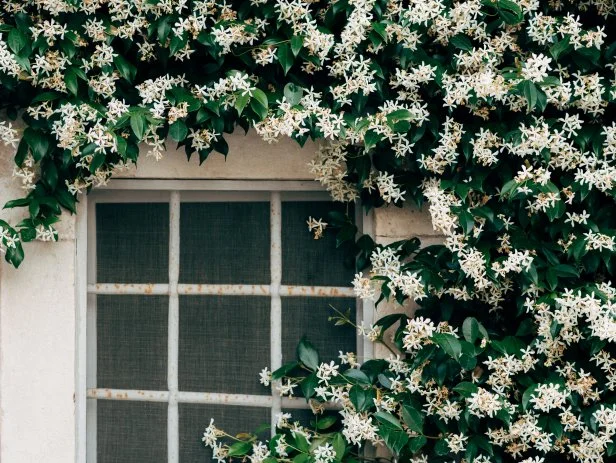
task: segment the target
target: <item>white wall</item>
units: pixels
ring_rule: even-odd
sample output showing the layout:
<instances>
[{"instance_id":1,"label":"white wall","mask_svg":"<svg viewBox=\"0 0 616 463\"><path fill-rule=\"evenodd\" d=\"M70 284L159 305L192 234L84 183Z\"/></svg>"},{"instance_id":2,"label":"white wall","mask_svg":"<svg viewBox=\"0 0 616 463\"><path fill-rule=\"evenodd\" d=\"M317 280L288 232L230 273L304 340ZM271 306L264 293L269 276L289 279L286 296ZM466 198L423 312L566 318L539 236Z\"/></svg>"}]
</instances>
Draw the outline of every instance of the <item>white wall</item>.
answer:
<instances>
[{"instance_id":1,"label":"white wall","mask_svg":"<svg viewBox=\"0 0 616 463\"><path fill-rule=\"evenodd\" d=\"M65 215L59 227L60 243L29 243L25 245L26 259L18 271L5 263L0 264L0 461L8 463L65 463L74 461L76 444L75 395L76 385L76 328L79 311L76 289L76 269L84 267L76 259L75 217ZM269 146L252 133L248 135L236 134L228 137L230 153L227 159L215 153L200 167L196 157L188 164L184 153L171 150L161 162L146 158L140 160L138 168L122 173L122 177L145 178L271 179L304 180L312 178L306 166L314 153L315 145L309 143L303 150L290 140ZM386 243L420 234L430 242L437 240L426 216L410 208L400 209L394 207L377 212L375 223L377 242ZM0 204L23 194L17 181L11 177L13 150L2 147L0 151ZM0 218L15 222L21 211L0 211Z\"/></svg>"}]
</instances>

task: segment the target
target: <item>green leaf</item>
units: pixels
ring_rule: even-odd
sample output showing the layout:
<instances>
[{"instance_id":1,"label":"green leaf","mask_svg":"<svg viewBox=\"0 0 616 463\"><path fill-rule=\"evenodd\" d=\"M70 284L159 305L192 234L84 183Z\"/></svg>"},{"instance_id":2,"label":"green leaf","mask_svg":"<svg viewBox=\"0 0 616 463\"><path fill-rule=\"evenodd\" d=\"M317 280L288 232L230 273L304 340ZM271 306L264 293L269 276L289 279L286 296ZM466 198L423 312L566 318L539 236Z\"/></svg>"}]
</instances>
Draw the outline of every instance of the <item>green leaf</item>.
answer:
<instances>
[{"instance_id":1,"label":"green leaf","mask_svg":"<svg viewBox=\"0 0 616 463\"><path fill-rule=\"evenodd\" d=\"M236 442L229 447L228 454L229 457L237 457L246 455L252 448L252 444L249 442L240 441Z\"/></svg>"},{"instance_id":2,"label":"green leaf","mask_svg":"<svg viewBox=\"0 0 616 463\"><path fill-rule=\"evenodd\" d=\"M469 382L461 382L453 388L453 391L457 392L457 393L466 398L471 397L472 394L477 392L479 388L476 384Z\"/></svg>"},{"instance_id":3,"label":"green leaf","mask_svg":"<svg viewBox=\"0 0 616 463\"><path fill-rule=\"evenodd\" d=\"M438 345L450 356L455 359L459 358L462 350L460 342L456 337L450 334L446 333L436 333L432 336L432 340Z\"/></svg>"},{"instance_id":4,"label":"green leaf","mask_svg":"<svg viewBox=\"0 0 616 463\"><path fill-rule=\"evenodd\" d=\"M28 198L18 198L20 199L11 200L6 203L3 208L6 209L20 207L24 207L29 205L30 199Z\"/></svg>"},{"instance_id":5,"label":"green leaf","mask_svg":"<svg viewBox=\"0 0 616 463\"><path fill-rule=\"evenodd\" d=\"M378 22L373 22L372 25L373 30L385 41L387 40L386 24Z\"/></svg>"},{"instance_id":6,"label":"green leaf","mask_svg":"<svg viewBox=\"0 0 616 463\"><path fill-rule=\"evenodd\" d=\"M477 365L477 360L475 357L468 354L462 354L459 358L458 360L461 366L464 370L469 371L474 370L474 369Z\"/></svg>"},{"instance_id":7,"label":"green leaf","mask_svg":"<svg viewBox=\"0 0 616 463\"><path fill-rule=\"evenodd\" d=\"M414 454L418 452L427 442L427 438L424 436L419 436L409 440L408 446L409 450Z\"/></svg>"},{"instance_id":8,"label":"green leaf","mask_svg":"<svg viewBox=\"0 0 616 463\"><path fill-rule=\"evenodd\" d=\"M315 373L312 374L303 379L300 384L301 389L303 394L306 399L313 397L315 393L315 389L318 385L318 379Z\"/></svg>"},{"instance_id":9,"label":"green leaf","mask_svg":"<svg viewBox=\"0 0 616 463\"><path fill-rule=\"evenodd\" d=\"M266 95L263 91L259 89L255 89L252 93L252 99L250 100L250 104L251 108L259 117L262 120L266 118L268 113L268 99Z\"/></svg>"},{"instance_id":10,"label":"green leaf","mask_svg":"<svg viewBox=\"0 0 616 463\"><path fill-rule=\"evenodd\" d=\"M292 461L294 462L292 463L308 463L310 460L310 455L305 453L300 453L295 456Z\"/></svg>"},{"instance_id":11,"label":"green leaf","mask_svg":"<svg viewBox=\"0 0 616 463\"><path fill-rule=\"evenodd\" d=\"M250 100L250 96L247 94L238 94L236 97L234 106L238 113L238 115L241 115L244 109Z\"/></svg>"},{"instance_id":12,"label":"green leaf","mask_svg":"<svg viewBox=\"0 0 616 463\"><path fill-rule=\"evenodd\" d=\"M533 384L527 388L523 394L522 399L522 404L523 410L527 410L529 405L530 400L532 396L535 392L538 386L538 384Z\"/></svg>"},{"instance_id":13,"label":"green leaf","mask_svg":"<svg viewBox=\"0 0 616 463\"><path fill-rule=\"evenodd\" d=\"M346 452L346 442L342 434L338 432L334 434L332 441L332 446L336 454L336 460L341 461L344 456Z\"/></svg>"},{"instance_id":14,"label":"green leaf","mask_svg":"<svg viewBox=\"0 0 616 463\"><path fill-rule=\"evenodd\" d=\"M21 242L16 242L14 248L7 248L5 254L5 260L10 263L16 268L18 268L24 258L24 253L23 248Z\"/></svg>"},{"instance_id":15,"label":"green leaf","mask_svg":"<svg viewBox=\"0 0 616 463\"><path fill-rule=\"evenodd\" d=\"M142 140L145 132L146 120L144 113L133 113L130 118L130 125L133 132L138 140Z\"/></svg>"},{"instance_id":16,"label":"green leaf","mask_svg":"<svg viewBox=\"0 0 616 463\"><path fill-rule=\"evenodd\" d=\"M93 157L89 167L90 172L94 173L102 166L106 159L106 156L104 152L97 152Z\"/></svg>"},{"instance_id":17,"label":"green leaf","mask_svg":"<svg viewBox=\"0 0 616 463\"><path fill-rule=\"evenodd\" d=\"M136 76L137 71L137 67L135 66L125 58L121 55L114 56L114 62L121 76L129 82L132 83Z\"/></svg>"},{"instance_id":18,"label":"green leaf","mask_svg":"<svg viewBox=\"0 0 616 463\"><path fill-rule=\"evenodd\" d=\"M285 364L276 370L272 372L272 379L276 380L281 378L285 376L293 370L299 366L299 363L294 361L295 362L290 362Z\"/></svg>"},{"instance_id":19,"label":"green leaf","mask_svg":"<svg viewBox=\"0 0 616 463\"><path fill-rule=\"evenodd\" d=\"M434 452L439 456L444 456L449 454L450 450L448 445L446 439L441 439L435 444L434 448Z\"/></svg>"},{"instance_id":20,"label":"green leaf","mask_svg":"<svg viewBox=\"0 0 616 463\"><path fill-rule=\"evenodd\" d=\"M465 235L469 235L473 229L475 221L473 216L467 209L462 209L458 215L459 221L461 225Z\"/></svg>"},{"instance_id":21,"label":"green leaf","mask_svg":"<svg viewBox=\"0 0 616 463\"><path fill-rule=\"evenodd\" d=\"M177 120L169 126L169 134L172 139L178 142L184 141L188 133L188 129L183 120Z\"/></svg>"},{"instance_id":22,"label":"green leaf","mask_svg":"<svg viewBox=\"0 0 616 463\"><path fill-rule=\"evenodd\" d=\"M27 36L20 30L14 27L9 33L7 39L7 43L10 49L16 54L17 54L28 44L29 40Z\"/></svg>"},{"instance_id":23,"label":"green leaf","mask_svg":"<svg viewBox=\"0 0 616 463\"><path fill-rule=\"evenodd\" d=\"M41 174L42 178L52 191L55 189L58 181L58 170L54 162L50 158L46 158L48 159L42 164L41 169Z\"/></svg>"},{"instance_id":24,"label":"green leaf","mask_svg":"<svg viewBox=\"0 0 616 463\"><path fill-rule=\"evenodd\" d=\"M353 383L356 383L361 385L370 386L371 382L369 378L363 371L356 369L350 369L345 371L343 375L347 378L352 380Z\"/></svg>"},{"instance_id":25,"label":"green leaf","mask_svg":"<svg viewBox=\"0 0 616 463\"><path fill-rule=\"evenodd\" d=\"M77 95L79 87L78 82L78 77L77 73L73 67L68 67L65 72L64 77L64 81L68 91L74 95Z\"/></svg>"},{"instance_id":26,"label":"green leaf","mask_svg":"<svg viewBox=\"0 0 616 463\"><path fill-rule=\"evenodd\" d=\"M288 73L293 64L294 58L291 48L288 44L285 43L278 46L277 53L278 60L283 70L285 75Z\"/></svg>"},{"instance_id":27,"label":"green leaf","mask_svg":"<svg viewBox=\"0 0 616 463\"><path fill-rule=\"evenodd\" d=\"M400 422L395 416L388 412L382 411L377 411L373 416L380 422L396 429L403 429Z\"/></svg>"},{"instance_id":28,"label":"green leaf","mask_svg":"<svg viewBox=\"0 0 616 463\"><path fill-rule=\"evenodd\" d=\"M536 85L532 82L528 80L524 80L520 85L520 89L528 104L528 111L532 111L535 106L536 107L538 94Z\"/></svg>"},{"instance_id":29,"label":"green leaf","mask_svg":"<svg viewBox=\"0 0 616 463\"><path fill-rule=\"evenodd\" d=\"M291 47L291 50L294 56L295 56L296 58L300 51L303 46L303 36L299 36L297 35L292 38L290 43Z\"/></svg>"},{"instance_id":30,"label":"green leaf","mask_svg":"<svg viewBox=\"0 0 616 463\"><path fill-rule=\"evenodd\" d=\"M410 110L404 109L400 109L391 112L386 116L388 124L392 125L400 121L410 121L414 120L414 117Z\"/></svg>"},{"instance_id":31,"label":"green leaf","mask_svg":"<svg viewBox=\"0 0 616 463\"><path fill-rule=\"evenodd\" d=\"M467 341L474 344L479 335L479 323L476 318L469 317L464 320L462 328L462 332L465 339Z\"/></svg>"},{"instance_id":32,"label":"green leaf","mask_svg":"<svg viewBox=\"0 0 616 463\"><path fill-rule=\"evenodd\" d=\"M566 36L563 40L558 41L549 48L550 54L554 60L558 60L558 59L562 54L567 52L573 48L570 42L570 37Z\"/></svg>"},{"instance_id":33,"label":"green leaf","mask_svg":"<svg viewBox=\"0 0 616 463\"><path fill-rule=\"evenodd\" d=\"M286 100L291 106L298 105L303 95L303 88L293 83L287 83L284 88L283 93Z\"/></svg>"},{"instance_id":34,"label":"green leaf","mask_svg":"<svg viewBox=\"0 0 616 463\"><path fill-rule=\"evenodd\" d=\"M378 430L379 435L383 438L387 447L397 456L409 440L409 437L403 429L398 419L390 413L382 411L378 411L373 415L380 423Z\"/></svg>"},{"instance_id":35,"label":"green leaf","mask_svg":"<svg viewBox=\"0 0 616 463\"><path fill-rule=\"evenodd\" d=\"M297 348L297 356L300 361L308 368L313 371L317 370L319 365L319 357L317 352L313 345L304 337L300 342Z\"/></svg>"},{"instance_id":36,"label":"green leaf","mask_svg":"<svg viewBox=\"0 0 616 463\"><path fill-rule=\"evenodd\" d=\"M402 417L406 425L413 431L422 435L423 431L423 426L424 418L422 414L417 410L413 408L409 405L405 404L402 408Z\"/></svg>"},{"instance_id":37,"label":"green leaf","mask_svg":"<svg viewBox=\"0 0 616 463\"><path fill-rule=\"evenodd\" d=\"M469 51L473 51L473 45L471 41L467 35L460 33L450 38L450 43L455 47L462 50Z\"/></svg>"},{"instance_id":38,"label":"green leaf","mask_svg":"<svg viewBox=\"0 0 616 463\"><path fill-rule=\"evenodd\" d=\"M266 94L261 89L255 88L252 92L251 97L252 95L252 98L259 102L263 107L268 108L268 98Z\"/></svg>"},{"instance_id":39,"label":"green leaf","mask_svg":"<svg viewBox=\"0 0 616 463\"><path fill-rule=\"evenodd\" d=\"M357 411L361 412L366 410L372 406L372 394L370 394L370 389L366 390L362 386L358 385L353 385L349 391L349 398L351 402L354 406Z\"/></svg>"},{"instance_id":40,"label":"green leaf","mask_svg":"<svg viewBox=\"0 0 616 463\"><path fill-rule=\"evenodd\" d=\"M324 416L323 418L319 418L317 422L316 423L316 428L320 430L324 430L329 428L334 425L337 421L338 420L337 416L329 415L331 416Z\"/></svg>"},{"instance_id":41,"label":"green leaf","mask_svg":"<svg viewBox=\"0 0 616 463\"><path fill-rule=\"evenodd\" d=\"M173 56L180 50L184 48L187 43L187 40L181 36L175 36L175 35L171 38L169 46L169 52L171 56Z\"/></svg>"},{"instance_id":42,"label":"green leaf","mask_svg":"<svg viewBox=\"0 0 616 463\"><path fill-rule=\"evenodd\" d=\"M27 127L24 131L23 136L26 142L30 147L33 157L36 161L40 161L47 153L49 149L49 143L48 139L45 134L31 127Z\"/></svg>"},{"instance_id":43,"label":"green leaf","mask_svg":"<svg viewBox=\"0 0 616 463\"><path fill-rule=\"evenodd\" d=\"M498 0L497 6L499 11L499 13L504 22L513 25L517 24L523 20L523 14L522 10L518 4L510 0Z\"/></svg>"},{"instance_id":44,"label":"green leaf","mask_svg":"<svg viewBox=\"0 0 616 463\"><path fill-rule=\"evenodd\" d=\"M74 196L65 189L59 189L55 191L55 197L61 205L72 213L76 213L76 200Z\"/></svg>"},{"instance_id":45,"label":"green leaf","mask_svg":"<svg viewBox=\"0 0 616 463\"><path fill-rule=\"evenodd\" d=\"M61 93L50 91L46 91L48 92L44 92L38 93L31 101L32 106L33 104L42 102L47 101L52 101L57 99L61 97Z\"/></svg>"},{"instance_id":46,"label":"green leaf","mask_svg":"<svg viewBox=\"0 0 616 463\"><path fill-rule=\"evenodd\" d=\"M366 132L364 139L364 144L366 151L367 151L376 146L382 139L382 135L379 134L372 130L370 130Z\"/></svg>"}]
</instances>

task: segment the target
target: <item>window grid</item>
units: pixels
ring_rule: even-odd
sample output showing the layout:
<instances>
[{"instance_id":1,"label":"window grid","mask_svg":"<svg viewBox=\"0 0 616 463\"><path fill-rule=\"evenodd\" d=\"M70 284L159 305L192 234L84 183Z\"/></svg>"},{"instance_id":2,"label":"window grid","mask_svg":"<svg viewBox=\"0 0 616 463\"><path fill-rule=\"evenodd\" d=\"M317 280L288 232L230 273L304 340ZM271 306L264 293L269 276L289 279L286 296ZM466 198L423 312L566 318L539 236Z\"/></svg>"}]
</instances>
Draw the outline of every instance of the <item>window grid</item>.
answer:
<instances>
[{"instance_id":1,"label":"window grid","mask_svg":"<svg viewBox=\"0 0 616 463\"><path fill-rule=\"evenodd\" d=\"M239 295L262 296L270 298L270 364L272 371L282 366L282 319L281 296L314 297L355 297L353 289L348 287L282 285L282 263L281 194L279 190L269 191L270 215L270 285L222 284L179 284L180 226L181 194L179 190L170 190L166 196L169 206L169 283L134 284L96 283L96 226L94 209L97 201L88 201L93 208L88 215L88 273L87 296L88 305L87 318L87 354L86 393L87 401L86 420L88 444L87 449L87 462L95 462L97 457L96 440L97 432L96 400L121 400L155 402L166 402L168 406L167 440L168 463L179 462L179 426L178 403L229 405L270 408L273 428L275 415L283 409L309 409L304 399L280 397L273 383L271 395L232 394L211 392L178 391L179 333L179 295ZM96 297L101 294L110 295L169 295L168 332L167 391L156 391L129 389L97 388L96 361ZM186 195L192 200L200 199L190 192ZM292 192L293 198L297 199L297 192ZM357 310L358 319L363 311Z\"/></svg>"}]
</instances>

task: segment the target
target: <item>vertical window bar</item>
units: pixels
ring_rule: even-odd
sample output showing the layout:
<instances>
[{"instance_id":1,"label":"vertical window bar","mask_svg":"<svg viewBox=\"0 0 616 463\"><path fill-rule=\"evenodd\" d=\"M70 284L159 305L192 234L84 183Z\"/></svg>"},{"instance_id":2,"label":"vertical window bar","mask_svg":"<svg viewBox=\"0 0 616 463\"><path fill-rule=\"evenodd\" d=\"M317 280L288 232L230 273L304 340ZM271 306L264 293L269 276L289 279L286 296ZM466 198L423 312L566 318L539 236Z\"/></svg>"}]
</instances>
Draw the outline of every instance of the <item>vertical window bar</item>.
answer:
<instances>
[{"instance_id":1,"label":"vertical window bar","mask_svg":"<svg viewBox=\"0 0 616 463\"><path fill-rule=\"evenodd\" d=\"M97 388L97 295L88 293L87 298L86 328L87 344L86 388ZM97 279L96 270L97 266L96 243L97 236L96 229L96 202L90 198L88 201L91 206L87 219L88 238L87 265L87 280L88 284L95 284ZM97 404L96 399L86 399L86 437L87 441L86 446L86 461L89 463L96 463L97 459Z\"/></svg>"},{"instance_id":2,"label":"vertical window bar","mask_svg":"<svg viewBox=\"0 0 616 463\"><path fill-rule=\"evenodd\" d=\"M281 367L282 361L282 313L280 291L282 276L282 265L281 242L282 238L281 221L281 198L279 192L272 192L270 199L270 234L271 238L270 261L271 284L270 334L271 368L272 372ZM274 383L272 383L272 405L271 412L272 436L275 432L275 418L277 414L281 412L281 397L277 391Z\"/></svg>"},{"instance_id":3,"label":"vertical window bar","mask_svg":"<svg viewBox=\"0 0 616 463\"><path fill-rule=\"evenodd\" d=\"M167 379L169 394L167 431L168 449L168 463L175 463L179 462L179 428L178 405L178 372L179 350L179 307L178 288L180 244L180 192L172 191L170 196L169 211L170 222L169 247L169 302L168 325L168 356Z\"/></svg>"}]
</instances>

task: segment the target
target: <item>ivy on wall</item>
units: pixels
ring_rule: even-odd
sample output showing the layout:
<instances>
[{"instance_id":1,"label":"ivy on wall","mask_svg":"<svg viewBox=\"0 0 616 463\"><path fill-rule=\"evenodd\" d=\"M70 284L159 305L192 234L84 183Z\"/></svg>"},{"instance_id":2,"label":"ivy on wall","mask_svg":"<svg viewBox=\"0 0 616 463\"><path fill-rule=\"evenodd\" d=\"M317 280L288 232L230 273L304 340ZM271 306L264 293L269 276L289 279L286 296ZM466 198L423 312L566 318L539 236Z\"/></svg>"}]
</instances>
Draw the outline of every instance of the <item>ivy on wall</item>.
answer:
<instances>
[{"instance_id":1,"label":"ivy on wall","mask_svg":"<svg viewBox=\"0 0 616 463\"><path fill-rule=\"evenodd\" d=\"M187 0L7 0L0 15L0 102L9 119L23 118L23 131L17 132L8 120L0 123L0 138L16 148L14 175L21 180L25 194L5 206L27 208L27 218L15 225L0 221L0 249L15 267L24 259L22 242L58 238L53 226L64 209L74 212L77 195L108 181L115 171L138 161L138 156L164 157L167 143L176 143L203 162L213 151L227 155L226 133L251 127L268 142L289 136L301 144L312 138L324 140L309 168L337 201L362 201L366 208L426 202L434 226L444 234L444 245L421 248L415 239L380 248L367 236L354 243L355 228L343 216L326 219L358 256L358 272L353 283L360 298L415 300L420 306L416 319L398 313L357 330L405 356L359 364L345 353L339 365L322 364L308 343L301 344L297 361L272 374L265 370L262 382L274 380L283 395L299 388L312 402L336 401L344 408L338 419L306 429L280 418L277 437L265 446L249 438L230 444L220 442L221 433L211 424L204 437L220 458L306 462L354 461L358 444L383 443L406 461L449 461L602 462L616 452L616 348L615 236L616 122L614 117L616 38L608 27L616 10L613 0L467 0L207 1Z\"/></svg>"}]
</instances>

